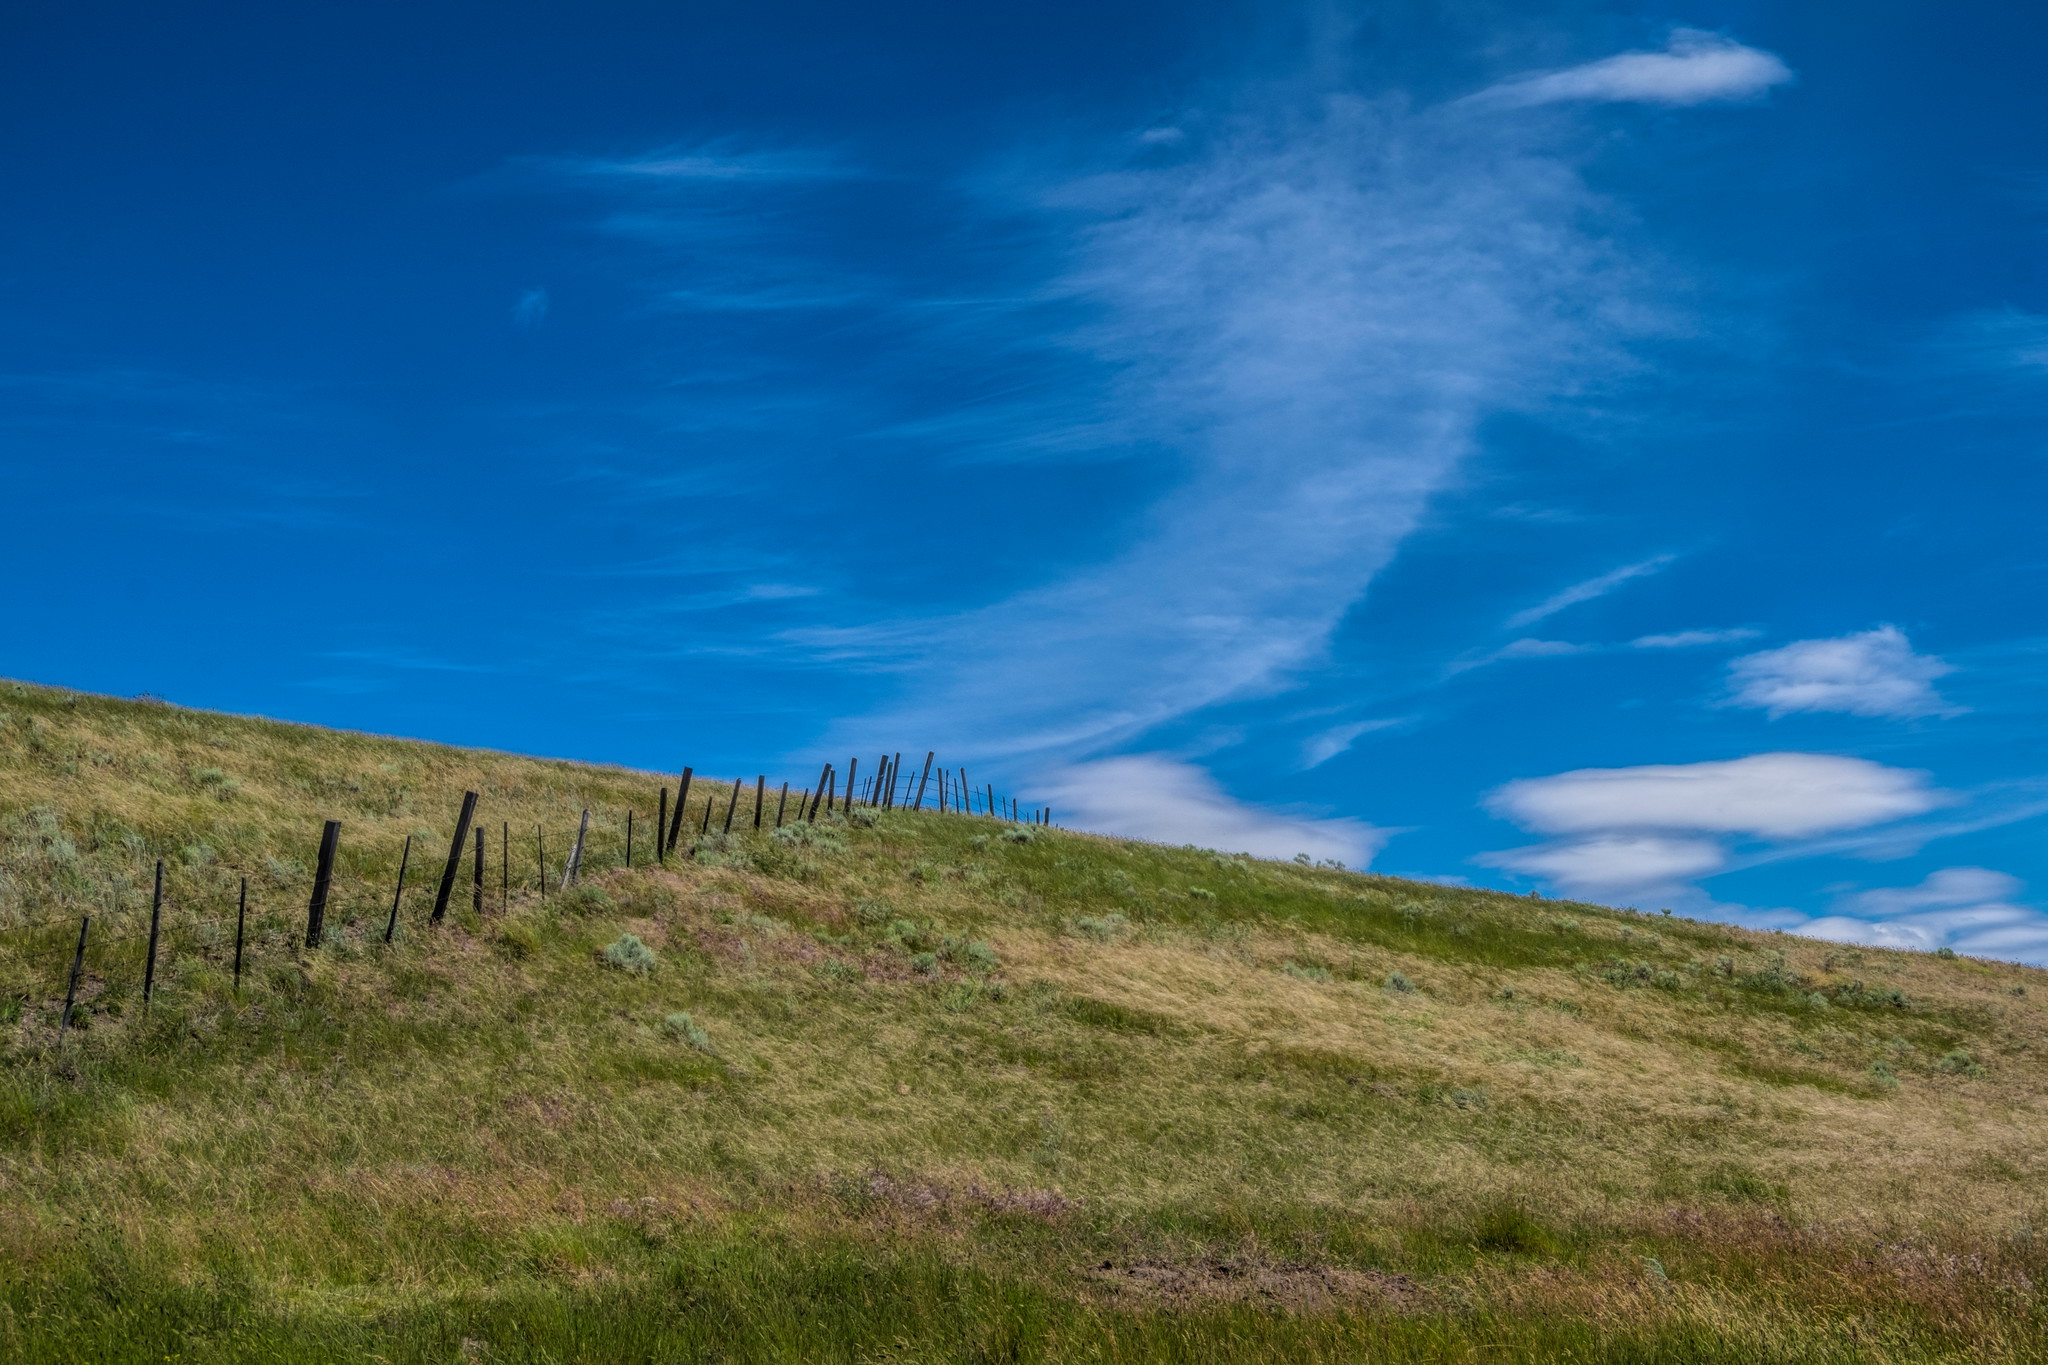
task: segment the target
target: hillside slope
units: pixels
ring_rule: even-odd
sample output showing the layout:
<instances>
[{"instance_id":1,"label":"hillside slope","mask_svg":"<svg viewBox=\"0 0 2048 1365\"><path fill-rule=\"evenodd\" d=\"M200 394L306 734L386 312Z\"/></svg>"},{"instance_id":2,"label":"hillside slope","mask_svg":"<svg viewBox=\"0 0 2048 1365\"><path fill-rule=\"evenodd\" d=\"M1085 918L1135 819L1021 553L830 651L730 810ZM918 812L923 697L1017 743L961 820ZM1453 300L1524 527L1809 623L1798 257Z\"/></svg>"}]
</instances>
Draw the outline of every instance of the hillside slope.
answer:
<instances>
[{"instance_id":1,"label":"hillside slope","mask_svg":"<svg viewBox=\"0 0 2048 1365\"><path fill-rule=\"evenodd\" d=\"M2048 1358L2033 1223L2044 1200L2043 978L2032 968L1833 946L1668 918L920 812L869 813L756 834L747 818L646 868L661 776L349 734L0 684L0 1343L16 1358L63 1360L2020 1360ZM426 920L463 790L489 834L481 915L468 862L445 924ZM324 944L303 946L310 869L326 818L343 822ZM555 872L585 807L593 830L580 888L537 894L535 826ZM153 865L167 882L153 1001L140 1003ZM57 1032L80 915L94 917L73 1029ZM237 893L246 876L250 905L242 987L231 982ZM394 942L382 942L405 837L415 848ZM621 869L627 811L636 825L635 868Z\"/></svg>"}]
</instances>

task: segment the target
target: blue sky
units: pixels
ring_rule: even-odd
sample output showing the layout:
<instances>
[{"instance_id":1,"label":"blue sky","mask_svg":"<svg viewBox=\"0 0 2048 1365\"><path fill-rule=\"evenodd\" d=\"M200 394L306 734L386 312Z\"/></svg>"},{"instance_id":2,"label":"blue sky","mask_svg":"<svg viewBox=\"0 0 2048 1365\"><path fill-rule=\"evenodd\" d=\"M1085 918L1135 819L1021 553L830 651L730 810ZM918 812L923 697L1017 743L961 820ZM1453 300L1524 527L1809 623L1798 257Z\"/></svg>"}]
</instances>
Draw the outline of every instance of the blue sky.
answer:
<instances>
[{"instance_id":1,"label":"blue sky","mask_svg":"<svg viewBox=\"0 0 2048 1365\"><path fill-rule=\"evenodd\" d=\"M1794 928L1826 937L2048 960L2042 419L2048 415L2047 127L2035 64L2048 19L2016 5L1535 5L417 5L16 6L1 22L0 425L8 676L517 751L807 780L826 756L928 748L1079 826Z\"/></svg>"}]
</instances>

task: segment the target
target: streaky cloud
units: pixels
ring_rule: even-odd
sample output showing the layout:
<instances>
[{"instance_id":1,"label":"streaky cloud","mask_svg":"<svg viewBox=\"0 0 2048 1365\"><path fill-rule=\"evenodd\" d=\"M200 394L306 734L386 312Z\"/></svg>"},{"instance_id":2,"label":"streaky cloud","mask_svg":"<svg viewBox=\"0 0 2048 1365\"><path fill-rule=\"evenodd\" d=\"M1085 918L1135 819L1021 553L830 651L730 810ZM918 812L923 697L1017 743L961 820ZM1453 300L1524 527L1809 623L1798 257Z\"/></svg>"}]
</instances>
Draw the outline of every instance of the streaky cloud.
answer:
<instances>
[{"instance_id":1,"label":"streaky cloud","mask_svg":"<svg viewBox=\"0 0 2048 1365\"><path fill-rule=\"evenodd\" d=\"M1468 97L1466 103L1509 109L1570 102L1636 103L1679 106L1749 100L1793 79L1793 72L1780 57L1712 32L1682 27L1673 31L1662 52L1626 52L1566 69L1514 78Z\"/></svg>"},{"instance_id":2,"label":"streaky cloud","mask_svg":"<svg viewBox=\"0 0 2048 1365\"><path fill-rule=\"evenodd\" d=\"M1505 623L1509 629L1522 629L1575 605L1607 595L1629 581L1658 572L1676 560L1677 555L1663 554L1617 568L1566 588L1537 604L1510 616Z\"/></svg>"}]
</instances>

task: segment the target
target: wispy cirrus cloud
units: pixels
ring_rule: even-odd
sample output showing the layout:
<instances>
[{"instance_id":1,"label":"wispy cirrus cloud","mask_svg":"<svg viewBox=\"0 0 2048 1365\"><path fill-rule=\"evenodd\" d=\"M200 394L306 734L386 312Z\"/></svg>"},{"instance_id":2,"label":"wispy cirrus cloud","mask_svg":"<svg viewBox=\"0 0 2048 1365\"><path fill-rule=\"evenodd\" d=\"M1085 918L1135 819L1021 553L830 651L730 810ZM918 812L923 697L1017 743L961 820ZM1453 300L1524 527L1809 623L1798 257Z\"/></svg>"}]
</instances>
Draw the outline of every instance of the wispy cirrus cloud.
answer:
<instances>
[{"instance_id":1,"label":"wispy cirrus cloud","mask_svg":"<svg viewBox=\"0 0 2048 1365\"><path fill-rule=\"evenodd\" d=\"M1238 88L1174 121L1172 136L1131 136L1061 166L1027 165L981 176L952 210L1004 223L1003 240L1046 266L1034 281L1013 256L1009 290L973 299L918 294L901 280L868 287L861 268L824 270L783 248L784 235L846 182L832 157L669 154L593 163L581 175L626 197L606 228L629 240L668 241L693 270L676 295L717 300L729 311L855 291L886 311L902 358L950 373L962 354L1043 356L1038 376L951 411L929 408L868 427L879 438L1061 457L1085 450L1142 450L1172 477L1167 489L1125 518L1122 548L965 611L841 616L779 631L783 646L899 677L898 699L836 726L839 743L901 734L1028 773L1066 767L1138 742L1152 729L1227 701L1274 693L1319 659L1336 625L1410 533L1493 413L1552 404L1636 371L1630 343L1663 327L1649 266L1627 248L1624 224L1575 172L1577 150L1483 102L1419 111L1402 98L1284 84ZM1664 555L1577 584L1519 617L1533 622L1663 567ZM771 206L757 231L747 206Z\"/></svg>"},{"instance_id":2,"label":"wispy cirrus cloud","mask_svg":"<svg viewBox=\"0 0 2048 1365\"><path fill-rule=\"evenodd\" d=\"M1569 102L1620 102L1680 106L1754 99L1793 79L1793 72L1780 57L1709 31L1683 28L1673 30L1664 51L1621 53L1573 67L1514 78L1467 98L1471 102L1510 109Z\"/></svg>"},{"instance_id":3,"label":"wispy cirrus cloud","mask_svg":"<svg viewBox=\"0 0 2048 1365\"><path fill-rule=\"evenodd\" d=\"M1509 617L1505 624L1510 629L1523 629L1573 606L1605 596L1630 581L1659 572L1678 558L1672 554L1663 554L1617 568L1565 588L1540 602Z\"/></svg>"}]
</instances>

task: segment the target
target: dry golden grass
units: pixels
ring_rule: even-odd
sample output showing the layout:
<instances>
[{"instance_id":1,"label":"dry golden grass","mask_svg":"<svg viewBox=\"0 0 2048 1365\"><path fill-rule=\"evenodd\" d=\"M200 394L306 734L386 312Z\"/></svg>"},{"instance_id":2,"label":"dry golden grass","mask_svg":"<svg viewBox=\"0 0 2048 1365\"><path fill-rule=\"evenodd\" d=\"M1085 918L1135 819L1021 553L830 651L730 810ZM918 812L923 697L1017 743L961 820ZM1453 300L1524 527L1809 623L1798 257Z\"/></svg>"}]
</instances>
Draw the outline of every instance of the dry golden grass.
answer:
<instances>
[{"instance_id":1,"label":"dry golden grass","mask_svg":"<svg viewBox=\"0 0 2048 1365\"><path fill-rule=\"evenodd\" d=\"M1937 1359L1951 1349L2016 1360L2039 1338L2029 1288L2044 1171L2041 974L2027 968L1817 944L1711 925L1055 832L1014 843L990 820L895 813L794 843L746 833L660 870L616 868L629 807L647 856L658 776L222 717L14 686L0 703L0 976L16 985L0 1111L0 1261L26 1286L97 1257L130 1257L170 1282L231 1272L289 1311L400 1312L520 1284L599 1292L720 1237L921 1247L1100 1312L1181 1313L1197 1300L1459 1322L1585 1320L1716 1343L1707 1357ZM56 1042L64 932L34 929L89 910L113 934L134 933L157 857L170 869L172 917L159 1001L142 1015L127 948L96 960L82 1031ZM490 841L489 909L429 930L423 917L463 789L479 790ZM323 818L344 821L341 888L323 949L297 945L308 867ZM555 870L582 808L594 811L588 895L533 895L532 826L546 828ZM258 904L246 989L230 990L220 925L245 874ZM423 842L397 945L379 943L400 842ZM598 950L630 932L662 960L646 977L606 968ZM498 909L498 828L515 830L512 904ZM680 1010L709 1033L705 1052L663 1021Z\"/></svg>"}]
</instances>

